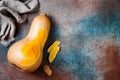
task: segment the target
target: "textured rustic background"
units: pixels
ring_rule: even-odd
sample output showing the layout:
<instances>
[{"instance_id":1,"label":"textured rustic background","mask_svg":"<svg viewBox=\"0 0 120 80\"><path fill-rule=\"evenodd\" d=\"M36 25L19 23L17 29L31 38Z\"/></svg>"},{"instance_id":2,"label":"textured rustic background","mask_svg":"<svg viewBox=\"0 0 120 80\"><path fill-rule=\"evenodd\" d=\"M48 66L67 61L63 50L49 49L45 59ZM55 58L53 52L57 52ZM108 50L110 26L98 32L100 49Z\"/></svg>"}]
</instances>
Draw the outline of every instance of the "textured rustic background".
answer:
<instances>
[{"instance_id":1,"label":"textured rustic background","mask_svg":"<svg viewBox=\"0 0 120 80\"><path fill-rule=\"evenodd\" d=\"M53 71L52 77L48 77L43 71L40 67L36 72L32 73L25 73L20 71L15 67L8 63L6 56L7 52L7 51L10 46L6 48L4 46L0 45L0 80L120 80L120 0L40 0L40 12L32 13L28 14L28 20L23 24L17 24L16 40L15 42L21 39L26 36L29 30L29 28L33 18L41 12L43 12L47 14L51 20L51 29L48 41L47 40L46 46L44 50L44 58L41 67L45 64L49 64L47 58L48 56L46 51L49 46L56 40L60 40L61 42L61 50L57 56L54 62L50 65Z\"/></svg>"}]
</instances>

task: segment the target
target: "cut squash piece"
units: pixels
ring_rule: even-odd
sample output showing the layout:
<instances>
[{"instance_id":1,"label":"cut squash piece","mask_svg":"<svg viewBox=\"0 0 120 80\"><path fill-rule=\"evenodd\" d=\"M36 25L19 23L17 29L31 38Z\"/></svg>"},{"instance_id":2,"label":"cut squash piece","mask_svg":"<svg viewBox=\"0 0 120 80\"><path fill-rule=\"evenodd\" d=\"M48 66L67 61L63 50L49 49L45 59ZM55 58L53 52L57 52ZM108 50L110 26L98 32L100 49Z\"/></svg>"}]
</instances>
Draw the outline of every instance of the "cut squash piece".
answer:
<instances>
[{"instance_id":1,"label":"cut squash piece","mask_svg":"<svg viewBox=\"0 0 120 80\"><path fill-rule=\"evenodd\" d=\"M50 53L49 58L49 62L52 63L55 58L57 54L60 49L60 47L58 46L56 47L54 47Z\"/></svg>"},{"instance_id":2,"label":"cut squash piece","mask_svg":"<svg viewBox=\"0 0 120 80\"><path fill-rule=\"evenodd\" d=\"M52 74L52 71L48 65L44 65L43 70L44 68L45 73L49 76L53 75Z\"/></svg>"},{"instance_id":3,"label":"cut squash piece","mask_svg":"<svg viewBox=\"0 0 120 80\"><path fill-rule=\"evenodd\" d=\"M60 43L60 41L55 41L48 49L47 51L50 53L54 47L57 47Z\"/></svg>"}]
</instances>

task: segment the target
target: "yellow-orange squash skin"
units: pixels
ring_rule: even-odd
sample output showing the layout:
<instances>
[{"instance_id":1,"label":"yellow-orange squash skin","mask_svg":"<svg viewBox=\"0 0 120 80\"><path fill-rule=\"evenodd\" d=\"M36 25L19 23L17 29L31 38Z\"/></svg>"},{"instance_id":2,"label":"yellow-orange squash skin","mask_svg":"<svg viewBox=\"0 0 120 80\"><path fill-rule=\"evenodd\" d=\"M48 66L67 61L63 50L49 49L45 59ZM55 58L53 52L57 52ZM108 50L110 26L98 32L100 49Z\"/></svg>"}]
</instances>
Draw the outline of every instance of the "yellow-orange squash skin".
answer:
<instances>
[{"instance_id":1,"label":"yellow-orange squash skin","mask_svg":"<svg viewBox=\"0 0 120 80\"><path fill-rule=\"evenodd\" d=\"M30 28L30 30L27 36L21 40L12 45L9 49L7 55L8 61L13 64L19 68L24 71L32 72L36 70L40 65L42 60L43 54L43 49L46 42L47 38L49 34L50 28L50 21L46 15L42 13L42 14L39 15L34 18Z\"/></svg>"}]
</instances>

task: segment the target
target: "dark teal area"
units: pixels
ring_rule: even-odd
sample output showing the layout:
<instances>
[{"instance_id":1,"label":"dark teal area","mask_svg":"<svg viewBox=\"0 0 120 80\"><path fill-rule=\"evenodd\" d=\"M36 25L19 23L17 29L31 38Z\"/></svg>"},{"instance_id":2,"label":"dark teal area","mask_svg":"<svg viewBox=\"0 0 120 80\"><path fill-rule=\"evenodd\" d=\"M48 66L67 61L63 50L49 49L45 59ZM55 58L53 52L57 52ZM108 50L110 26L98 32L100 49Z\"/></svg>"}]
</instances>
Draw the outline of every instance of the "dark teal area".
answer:
<instances>
[{"instance_id":1,"label":"dark teal area","mask_svg":"<svg viewBox=\"0 0 120 80\"><path fill-rule=\"evenodd\" d=\"M84 31L84 32L89 34L89 36L100 36L111 35L115 36L119 39L120 39L119 34L120 36L120 14L109 13L105 13L101 12L99 13L94 16L87 19L84 19L77 23L79 24L76 25L80 26L84 26L82 27L82 31Z\"/></svg>"},{"instance_id":2,"label":"dark teal area","mask_svg":"<svg viewBox=\"0 0 120 80\"><path fill-rule=\"evenodd\" d=\"M59 30L56 30L55 34L53 35L58 36L59 36L61 41L61 50L59 54L56 56L60 56L55 60L55 64L53 63L56 67L63 71L63 72L70 71L77 80L103 80L103 79L102 75L100 75L95 64L95 57L96 56L92 55L93 51L85 50L90 47L90 44L88 44L89 40L95 39L95 38L107 36L110 37L116 37L117 40L120 41L120 14L118 13L119 14L112 12L113 13L109 12L108 13L102 12L100 12L95 15L89 17L85 19L83 19L79 21L72 27L69 27L73 30L71 31L72 35L70 33L68 36L64 37L63 38Z\"/></svg>"},{"instance_id":3,"label":"dark teal area","mask_svg":"<svg viewBox=\"0 0 120 80\"><path fill-rule=\"evenodd\" d=\"M78 31L80 32L76 32L72 35L69 35L69 37L63 37L65 38L60 37L60 39L63 39L59 41L61 41L61 50L58 54L53 64L57 69L64 73L65 72L71 72L71 73L74 77L75 78L78 80L80 79L81 80L95 80L99 78L99 73L98 75L95 63L95 58L94 60L93 56L88 55L89 52L88 51L84 51L85 49L84 44L86 44L87 38L88 40L87 36L82 34L82 32Z\"/></svg>"}]
</instances>

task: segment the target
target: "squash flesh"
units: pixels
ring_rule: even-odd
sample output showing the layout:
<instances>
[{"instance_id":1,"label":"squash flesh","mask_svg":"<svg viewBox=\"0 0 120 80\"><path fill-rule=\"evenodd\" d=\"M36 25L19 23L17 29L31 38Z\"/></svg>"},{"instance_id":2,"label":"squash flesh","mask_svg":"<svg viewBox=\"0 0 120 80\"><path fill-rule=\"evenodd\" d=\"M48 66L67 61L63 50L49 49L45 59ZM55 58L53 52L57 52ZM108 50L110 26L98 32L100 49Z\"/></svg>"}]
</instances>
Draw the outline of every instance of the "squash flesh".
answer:
<instances>
[{"instance_id":1,"label":"squash flesh","mask_svg":"<svg viewBox=\"0 0 120 80\"><path fill-rule=\"evenodd\" d=\"M35 62L39 57L41 47L40 44L42 44L43 40L44 42L45 36L47 33L47 31L43 29L40 29L39 33L38 34L34 40L27 43L22 47L21 52L23 55L25 59L21 61L21 64L24 66L28 66L34 64Z\"/></svg>"}]
</instances>

